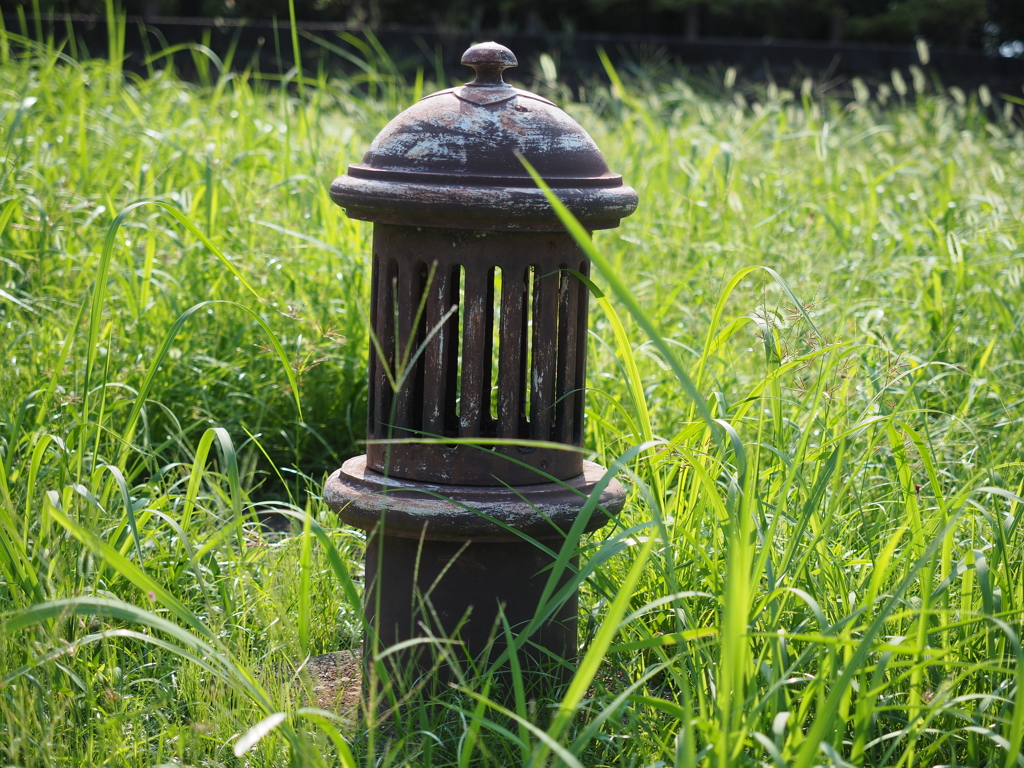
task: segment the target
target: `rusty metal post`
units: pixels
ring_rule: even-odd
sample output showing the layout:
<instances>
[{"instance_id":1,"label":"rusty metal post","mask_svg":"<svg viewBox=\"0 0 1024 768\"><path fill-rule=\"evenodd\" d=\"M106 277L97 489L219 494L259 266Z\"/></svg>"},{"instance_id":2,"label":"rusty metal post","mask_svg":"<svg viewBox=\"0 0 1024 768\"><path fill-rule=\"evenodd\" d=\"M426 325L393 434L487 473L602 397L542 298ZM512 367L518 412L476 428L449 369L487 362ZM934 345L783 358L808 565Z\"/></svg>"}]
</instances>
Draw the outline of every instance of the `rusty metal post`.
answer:
<instances>
[{"instance_id":1,"label":"rusty metal post","mask_svg":"<svg viewBox=\"0 0 1024 768\"><path fill-rule=\"evenodd\" d=\"M430 94L391 121L376 138L363 159L331 184L331 197L350 217L375 222L373 236L367 454L348 461L328 479L323 496L344 521L367 531L365 609L371 630L364 640L364 660L376 650L418 637L459 637L462 659L494 658L503 646L501 614L517 633L535 616L556 553L605 471L582 458L588 294L576 273L588 275L589 262L516 157L525 156L588 230L612 228L637 208L637 194L609 169L589 134L552 102L504 83L501 72L518 64L511 51L493 42L470 47L461 60L478 74L471 84ZM575 655L578 638L575 591L537 629L521 662L535 684ZM584 529L594 531L622 509L624 490L616 480L609 481ZM398 657L420 671L430 669L431 659L408 652Z\"/></svg>"}]
</instances>

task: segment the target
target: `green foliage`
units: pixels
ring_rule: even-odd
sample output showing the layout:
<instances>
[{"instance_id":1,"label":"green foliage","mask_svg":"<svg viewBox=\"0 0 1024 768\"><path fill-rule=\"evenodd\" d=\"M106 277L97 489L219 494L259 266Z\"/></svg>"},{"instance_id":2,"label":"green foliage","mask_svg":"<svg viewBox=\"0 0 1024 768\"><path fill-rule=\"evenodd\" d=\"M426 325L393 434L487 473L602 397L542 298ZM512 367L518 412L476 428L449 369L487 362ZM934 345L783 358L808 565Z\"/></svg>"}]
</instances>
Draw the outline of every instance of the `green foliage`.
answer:
<instances>
[{"instance_id":1,"label":"green foliage","mask_svg":"<svg viewBox=\"0 0 1024 768\"><path fill-rule=\"evenodd\" d=\"M368 41L362 83L306 76L300 89L211 59L204 85L183 84L168 70L137 79L113 61L90 60L0 34L0 563L0 752L17 765L509 765L1017 765L1024 737L1024 498L1024 336L1024 136L1014 104L995 110L990 94L937 90L920 71L874 93L858 82L848 103L776 86L736 90L733 74L696 76L653 70L586 85L584 103L565 104L642 197L637 215L593 239L594 281L587 444L628 482L631 497L620 519L580 545L581 645L578 673L553 702L527 700L516 679L512 706L497 703L497 678L466 675L436 708L381 722L377 705L401 694L377 662L364 710L345 721L311 705L309 688L289 680L307 655L360 645L361 537L338 526L318 496L324 472L358 447L368 338L362 323L369 227L346 219L326 198L326 183L359 154L387 118L415 97ZM292 521L289 530L271 534L258 519L271 511ZM560 87L547 78L528 85L560 99Z\"/></svg>"},{"instance_id":2,"label":"green foliage","mask_svg":"<svg viewBox=\"0 0 1024 768\"><path fill-rule=\"evenodd\" d=\"M237 439L259 434L273 462L294 463L299 455L312 459L310 469L326 470L352 451L360 431L337 426L359 423L362 403L365 333L358 319L362 273L352 269L360 240L344 240L352 225L338 218L319 179L307 171L337 162L338 142L328 139L329 120L299 120L297 104L284 88L255 91L249 78L220 77L212 90L198 90L177 82L169 70L107 91L108 69L92 64L53 67L49 72L25 70L8 102L7 165L0 201L6 225L3 232L5 292L17 300L17 330L4 336L5 367L4 408L44 430L90 420L93 407L119 421L135 397L134 382L148 369L174 320L198 301L216 299L251 304L254 290L261 298L250 318L229 304L209 304L176 331L141 415L148 425L141 439L163 461L187 458L189 436L204 425L227 425ZM262 322L273 327L295 373L303 418L299 420L289 381L278 376L281 364L271 338L257 330ZM344 89L324 87L306 108L340 113L333 105L346 100ZM93 296L88 339L76 340L82 297ZM123 383L93 392L98 369L109 380ZM106 456L118 453L107 434L96 445ZM348 130L354 149L365 142L367 131ZM147 476L162 471L151 461L132 469ZM111 252L96 265L95 257L105 237ZM55 351L63 351L65 370L54 371ZM119 308L108 318L98 313L103 305ZM155 203L126 208L141 197Z\"/></svg>"}]
</instances>

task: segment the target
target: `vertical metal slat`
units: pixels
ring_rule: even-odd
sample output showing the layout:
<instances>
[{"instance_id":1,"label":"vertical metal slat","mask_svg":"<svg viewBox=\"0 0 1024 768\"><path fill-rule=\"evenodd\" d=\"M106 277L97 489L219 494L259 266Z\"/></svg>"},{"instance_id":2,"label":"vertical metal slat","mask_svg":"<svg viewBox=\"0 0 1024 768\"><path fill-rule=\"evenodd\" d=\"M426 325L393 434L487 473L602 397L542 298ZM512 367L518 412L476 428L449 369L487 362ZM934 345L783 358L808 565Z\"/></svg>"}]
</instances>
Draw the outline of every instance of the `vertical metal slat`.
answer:
<instances>
[{"instance_id":1,"label":"vertical metal slat","mask_svg":"<svg viewBox=\"0 0 1024 768\"><path fill-rule=\"evenodd\" d=\"M457 307L449 321L444 399L444 434L453 436L459 433L457 412L459 365L459 353L461 341L459 335L460 313L463 312L461 289L463 267L456 265L449 272L449 300L448 305Z\"/></svg>"},{"instance_id":2,"label":"vertical metal slat","mask_svg":"<svg viewBox=\"0 0 1024 768\"><path fill-rule=\"evenodd\" d=\"M423 432L437 436L444 434L445 420L445 394L447 390L447 356L452 345L453 326L450 319L441 327L442 319L450 306L450 269L434 261L432 282L427 286L426 322L427 334L434 333L424 352L424 379ZM457 332L457 319L454 327Z\"/></svg>"},{"instance_id":3,"label":"vertical metal slat","mask_svg":"<svg viewBox=\"0 0 1024 768\"><path fill-rule=\"evenodd\" d=\"M377 297L375 330L380 350L380 355L375 348L372 353L376 356L376 394L374 406L374 417L378 427L377 438L385 438L390 436L392 392L386 369L393 370L395 342L394 335L394 306L395 290L394 281L397 276L397 262L390 258L386 263L380 265L379 280L377 288Z\"/></svg>"},{"instance_id":4,"label":"vertical metal slat","mask_svg":"<svg viewBox=\"0 0 1024 768\"><path fill-rule=\"evenodd\" d=\"M379 420L376 410L378 401L377 392L378 356L371 343L368 365L368 380L367 429L368 437L372 439L378 437ZM379 300L379 293L378 286L380 279L381 268L379 256L375 252L372 257L370 313L372 326L376 333L376 324Z\"/></svg>"},{"instance_id":5,"label":"vertical metal slat","mask_svg":"<svg viewBox=\"0 0 1024 768\"><path fill-rule=\"evenodd\" d=\"M460 435L464 437L478 437L481 433L481 419L485 380L483 368L491 366L489 358L485 359L485 352L487 345L485 316L489 313L486 305L487 293L486 280L491 272L490 268L466 265L464 294L465 308L465 317L463 322L462 375L459 411Z\"/></svg>"},{"instance_id":6,"label":"vertical metal slat","mask_svg":"<svg viewBox=\"0 0 1024 768\"><path fill-rule=\"evenodd\" d=\"M576 360L578 313L576 304L580 301L579 289L581 286L578 280L563 268L559 275L559 309L557 359L557 396L555 430L556 434L555 439L560 442L572 442L573 424L575 418Z\"/></svg>"},{"instance_id":7,"label":"vertical metal slat","mask_svg":"<svg viewBox=\"0 0 1024 768\"><path fill-rule=\"evenodd\" d=\"M576 364L575 383L576 391L572 399L574 406L574 417L571 441L573 445L582 445L582 435L585 407L586 365L589 295L586 286L581 282L576 280L578 290L576 342ZM579 266L579 272L585 276L589 276L589 260L583 260Z\"/></svg>"},{"instance_id":8,"label":"vertical metal slat","mask_svg":"<svg viewBox=\"0 0 1024 768\"><path fill-rule=\"evenodd\" d=\"M405 378L397 394L395 422L396 430L395 437L410 437L409 429L419 425L412 425L412 415L416 405L413 401L416 393L414 384L416 380L415 367L420 361L412 361L416 343L414 321L420 299L419 290L419 266L410 259L400 263L398 273L397 311L399 343L397 347L398 357L394 369L396 379Z\"/></svg>"},{"instance_id":9,"label":"vertical metal slat","mask_svg":"<svg viewBox=\"0 0 1024 768\"><path fill-rule=\"evenodd\" d=\"M531 391L531 437L536 440L550 440L555 390L558 294L558 271L534 277L534 288Z\"/></svg>"},{"instance_id":10,"label":"vertical metal slat","mask_svg":"<svg viewBox=\"0 0 1024 768\"><path fill-rule=\"evenodd\" d=\"M518 274L516 269L507 269L502 272L502 297L499 336L498 414L497 437L501 439L514 439L519 437L520 419L524 411L524 379L526 320L525 314L527 283L527 274Z\"/></svg>"}]
</instances>

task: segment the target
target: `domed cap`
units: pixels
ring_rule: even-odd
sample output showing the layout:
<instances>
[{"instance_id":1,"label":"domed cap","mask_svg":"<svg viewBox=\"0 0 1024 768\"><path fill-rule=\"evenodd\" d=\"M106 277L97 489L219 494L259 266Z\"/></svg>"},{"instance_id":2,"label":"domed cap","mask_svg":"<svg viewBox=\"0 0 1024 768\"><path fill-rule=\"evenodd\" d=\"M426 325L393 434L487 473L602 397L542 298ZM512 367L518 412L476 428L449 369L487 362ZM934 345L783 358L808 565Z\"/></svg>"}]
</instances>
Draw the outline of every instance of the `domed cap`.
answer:
<instances>
[{"instance_id":1,"label":"domed cap","mask_svg":"<svg viewBox=\"0 0 1024 768\"><path fill-rule=\"evenodd\" d=\"M462 63L475 69L477 79L466 85L431 94L393 119L378 135L362 160L331 184L331 198L353 218L392 224L498 230L562 230L562 226L542 191L538 188L516 155L524 157L588 229L613 228L637 207L637 192L622 183L621 175L611 173L600 151L589 135L572 118L548 100L504 83L501 72L519 64L511 50L491 41L471 47L463 54Z\"/></svg>"}]
</instances>

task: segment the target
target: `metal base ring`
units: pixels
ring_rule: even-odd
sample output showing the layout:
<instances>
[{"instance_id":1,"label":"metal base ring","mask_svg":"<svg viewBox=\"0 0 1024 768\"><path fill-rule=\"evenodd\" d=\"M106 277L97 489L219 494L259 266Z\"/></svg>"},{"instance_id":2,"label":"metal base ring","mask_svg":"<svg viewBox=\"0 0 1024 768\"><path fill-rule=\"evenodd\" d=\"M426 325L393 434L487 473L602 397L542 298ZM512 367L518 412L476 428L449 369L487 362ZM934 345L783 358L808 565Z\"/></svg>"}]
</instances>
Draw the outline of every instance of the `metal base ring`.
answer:
<instances>
[{"instance_id":1,"label":"metal base ring","mask_svg":"<svg viewBox=\"0 0 1024 768\"><path fill-rule=\"evenodd\" d=\"M385 535L434 540L470 540L482 542L521 541L523 533L537 540L563 538L581 513L591 495L598 491L597 505L592 510L583 532L599 529L623 508L625 490L616 478L608 478L603 490L597 491L608 470L592 462L584 462L583 473L569 480L516 487L443 485L389 477L367 467L365 455L348 460L328 478L324 490L324 499L345 522L365 530L383 529Z\"/></svg>"}]
</instances>

